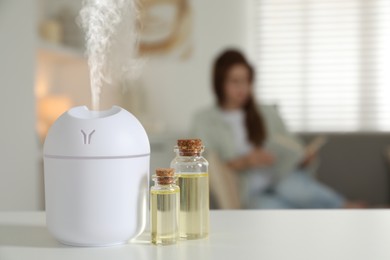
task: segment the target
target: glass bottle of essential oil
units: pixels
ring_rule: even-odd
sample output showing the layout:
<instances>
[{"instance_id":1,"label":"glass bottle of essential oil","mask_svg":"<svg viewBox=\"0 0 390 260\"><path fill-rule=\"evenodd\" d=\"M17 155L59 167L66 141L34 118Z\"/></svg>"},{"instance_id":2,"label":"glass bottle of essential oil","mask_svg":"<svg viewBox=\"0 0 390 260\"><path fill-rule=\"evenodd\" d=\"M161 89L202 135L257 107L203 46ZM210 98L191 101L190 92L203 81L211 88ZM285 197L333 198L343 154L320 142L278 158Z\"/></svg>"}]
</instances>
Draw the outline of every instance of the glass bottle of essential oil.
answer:
<instances>
[{"instance_id":1,"label":"glass bottle of essential oil","mask_svg":"<svg viewBox=\"0 0 390 260\"><path fill-rule=\"evenodd\" d=\"M184 139L177 141L177 145L175 148L176 156L171 163L171 167L175 169L176 176L178 177L178 185L180 188L180 233L180 237L184 239L198 239L207 237L209 232L209 190L208 167L208 162L202 155L204 148L200 139Z\"/></svg>"},{"instance_id":2,"label":"glass bottle of essential oil","mask_svg":"<svg viewBox=\"0 0 390 260\"><path fill-rule=\"evenodd\" d=\"M151 188L150 193L150 204L151 238L152 243L158 245L162 245L175 244L179 238L179 216L180 194L180 190L176 183L176 177L172 168L161 168L156 170L156 175L152 176L155 183Z\"/></svg>"}]
</instances>

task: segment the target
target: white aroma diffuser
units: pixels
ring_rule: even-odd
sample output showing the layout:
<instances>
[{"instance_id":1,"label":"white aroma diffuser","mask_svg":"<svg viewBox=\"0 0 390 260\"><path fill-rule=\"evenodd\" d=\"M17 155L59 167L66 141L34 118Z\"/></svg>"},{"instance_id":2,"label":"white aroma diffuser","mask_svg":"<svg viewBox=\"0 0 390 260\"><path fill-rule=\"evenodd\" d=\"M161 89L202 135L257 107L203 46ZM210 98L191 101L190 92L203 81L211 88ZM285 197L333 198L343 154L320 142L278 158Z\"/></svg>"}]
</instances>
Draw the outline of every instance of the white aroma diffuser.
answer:
<instances>
[{"instance_id":1,"label":"white aroma diffuser","mask_svg":"<svg viewBox=\"0 0 390 260\"><path fill-rule=\"evenodd\" d=\"M85 106L73 108L63 114L51 127L46 138L44 146L44 166L47 226L51 234L62 243L70 245L83 246L106 246L124 243L141 233L145 227L147 216L150 147L147 135L141 124L131 113L117 106L105 111L91 111Z\"/></svg>"}]
</instances>

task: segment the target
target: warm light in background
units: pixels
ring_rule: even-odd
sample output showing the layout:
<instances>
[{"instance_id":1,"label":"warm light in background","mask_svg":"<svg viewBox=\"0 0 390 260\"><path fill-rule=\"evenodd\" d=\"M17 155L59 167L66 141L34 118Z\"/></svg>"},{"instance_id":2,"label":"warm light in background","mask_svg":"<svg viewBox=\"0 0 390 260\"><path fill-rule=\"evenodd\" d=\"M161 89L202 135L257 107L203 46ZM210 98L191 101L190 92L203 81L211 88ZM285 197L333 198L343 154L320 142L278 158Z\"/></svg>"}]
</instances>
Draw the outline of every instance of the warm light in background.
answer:
<instances>
[{"instance_id":1,"label":"warm light in background","mask_svg":"<svg viewBox=\"0 0 390 260\"><path fill-rule=\"evenodd\" d=\"M41 141L43 141L50 127L60 115L69 109L72 105L72 101L68 97L64 96L46 96L37 100L37 130Z\"/></svg>"}]
</instances>

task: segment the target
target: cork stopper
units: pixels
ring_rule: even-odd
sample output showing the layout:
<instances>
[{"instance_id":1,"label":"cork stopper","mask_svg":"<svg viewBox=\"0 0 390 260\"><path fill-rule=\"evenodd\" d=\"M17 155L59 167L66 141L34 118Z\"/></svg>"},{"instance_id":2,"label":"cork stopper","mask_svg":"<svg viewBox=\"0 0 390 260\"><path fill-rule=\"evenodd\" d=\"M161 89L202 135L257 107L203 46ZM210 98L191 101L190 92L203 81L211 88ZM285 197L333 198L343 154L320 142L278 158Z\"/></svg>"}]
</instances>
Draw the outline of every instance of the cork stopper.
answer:
<instances>
[{"instance_id":1,"label":"cork stopper","mask_svg":"<svg viewBox=\"0 0 390 260\"><path fill-rule=\"evenodd\" d=\"M180 155L189 156L195 155L199 155L203 150L203 145L201 139L180 139L178 140L177 141L177 147L179 151Z\"/></svg>"},{"instance_id":2,"label":"cork stopper","mask_svg":"<svg viewBox=\"0 0 390 260\"><path fill-rule=\"evenodd\" d=\"M157 168L156 171L156 179L158 183L163 185L175 183L175 173L173 168Z\"/></svg>"}]
</instances>

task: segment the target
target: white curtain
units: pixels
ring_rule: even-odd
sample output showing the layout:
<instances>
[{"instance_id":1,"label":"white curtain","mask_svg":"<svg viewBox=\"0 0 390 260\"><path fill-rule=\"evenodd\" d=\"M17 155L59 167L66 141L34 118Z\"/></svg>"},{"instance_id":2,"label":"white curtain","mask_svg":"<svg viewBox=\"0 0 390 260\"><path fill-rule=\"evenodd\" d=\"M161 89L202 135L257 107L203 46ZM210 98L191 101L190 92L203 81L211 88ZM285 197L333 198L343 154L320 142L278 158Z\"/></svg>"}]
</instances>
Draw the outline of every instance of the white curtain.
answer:
<instances>
[{"instance_id":1,"label":"white curtain","mask_svg":"<svg viewBox=\"0 0 390 260\"><path fill-rule=\"evenodd\" d=\"M252 0L251 43L254 51L257 74L257 85L256 92L260 101L264 103L277 104L290 129L297 131L335 132L342 131L390 131L390 0Z\"/></svg>"}]
</instances>

